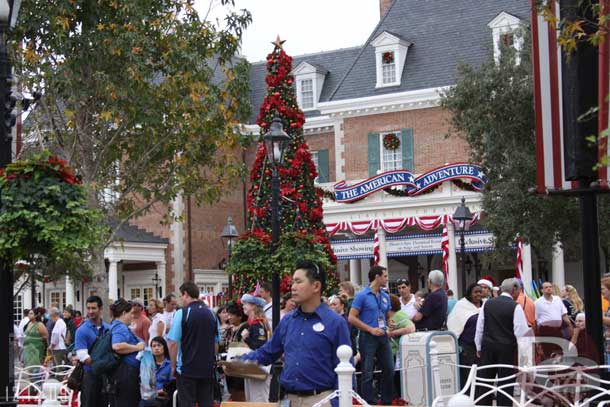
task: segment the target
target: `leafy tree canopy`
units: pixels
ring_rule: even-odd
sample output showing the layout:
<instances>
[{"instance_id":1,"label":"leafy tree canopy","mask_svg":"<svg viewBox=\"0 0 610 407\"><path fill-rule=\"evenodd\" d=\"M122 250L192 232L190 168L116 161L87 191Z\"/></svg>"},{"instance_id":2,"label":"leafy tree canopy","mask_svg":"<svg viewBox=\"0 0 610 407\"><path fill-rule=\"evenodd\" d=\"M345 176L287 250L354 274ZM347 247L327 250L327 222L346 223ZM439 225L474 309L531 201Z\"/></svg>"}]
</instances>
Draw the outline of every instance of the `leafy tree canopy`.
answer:
<instances>
[{"instance_id":1,"label":"leafy tree canopy","mask_svg":"<svg viewBox=\"0 0 610 407\"><path fill-rule=\"evenodd\" d=\"M196 13L191 0L31 0L23 3L16 29L12 36L17 72L26 90L44 95L27 121L29 147L48 146L71 165L87 187L89 204L103 209L113 218L124 221L146 212L156 202L168 203L181 192L193 196L198 203L215 201L244 171L240 151L243 141L237 125L249 115L248 63L243 59L236 58L243 31L252 20L249 11L229 12L223 27ZM234 6L233 0L221 0L224 7Z\"/></svg>"},{"instance_id":2,"label":"leafy tree canopy","mask_svg":"<svg viewBox=\"0 0 610 407\"><path fill-rule=\"evenodd\" d=\"M495 233L499 249L514 244L515 237L518 233L539 252L550 254L550 249L557 240L561 241L569 256L577 254L580 246L578 201L574 198L539 196L528 191L536 185L536 171L533 93L529 35L522 31L525 41L521 52L517 55L512 48L504 48L498 63L491 57L480 67L460 65L457 85L443 94L442 105L452 113L451 126L467 140L471 148L472 160L480 163L485 168L488 181L483 193L484 226ZM608 225L608 200L600 197L600 225ZM602 232L601 243L606 253L610 242L607 235ZM499 256L514 257L508 250L496 250L493 255Z\"/></svg>"}]
</instances>

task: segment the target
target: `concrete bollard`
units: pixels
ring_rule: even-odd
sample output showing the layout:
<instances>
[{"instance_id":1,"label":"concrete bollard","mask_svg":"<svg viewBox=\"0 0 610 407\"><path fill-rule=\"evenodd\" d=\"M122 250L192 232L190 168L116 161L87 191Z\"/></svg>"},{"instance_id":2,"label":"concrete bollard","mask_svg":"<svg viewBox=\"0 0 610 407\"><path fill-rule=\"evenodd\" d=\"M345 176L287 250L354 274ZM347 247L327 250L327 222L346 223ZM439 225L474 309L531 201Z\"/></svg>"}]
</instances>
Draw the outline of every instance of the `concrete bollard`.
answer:
<instances>
[{"instance_id":1,"label":"concrete bollard","mask_svg":"<svg viewBox=\"0 0 610 407\"><path fill-rule=\"evenodd\" d=\"M345 345L341 345L337 350L337 355L340 361L340 362L335 369L338 377L339 407L352 407L352 386L353 376L355 369L350 360L353 354L352 347Z\"/></svg>"},{"instance_id":2,"label":"concrete bollard","mask_svg":"<svg viewBox=\"0 0 610 407\"><path fill-rule=\"evenodd\" d=\"M61 404L58 398L61 388L61 383L56 380L52 379L44 383L43 384L42 388L44 396L44 400L41 406L52 407L61 407Z\"/></svg>"},{"instance_id":3,"label":"concrete bollard","mask_svg":"<svg viewBox=\"0 0 610 407\"><path fill-rule=\"evenodd\" d=\"M447 407L474 407L475 405L474 401L467 396L465 395L455 395L451 397L447 403Z\"/></svg>"}]
</instances>

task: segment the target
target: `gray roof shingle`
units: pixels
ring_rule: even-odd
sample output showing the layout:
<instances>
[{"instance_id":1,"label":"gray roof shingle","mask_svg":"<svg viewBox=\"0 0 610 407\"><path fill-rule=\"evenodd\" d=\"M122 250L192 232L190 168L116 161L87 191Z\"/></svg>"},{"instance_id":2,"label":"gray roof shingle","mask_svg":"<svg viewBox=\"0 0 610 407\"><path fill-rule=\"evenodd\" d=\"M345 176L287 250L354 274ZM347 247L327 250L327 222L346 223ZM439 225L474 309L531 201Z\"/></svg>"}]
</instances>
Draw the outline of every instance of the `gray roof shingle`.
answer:
<instances>
[{"instance_id":1,"label":"gray roof shingle","mask_svg":"<svg viewBox=\"0 0 610 407\"><path fill-rule=\"evenodd\" d=\"M142 243L149 243L168 244L170 241L166 238L161 238L134 225L123 223L115 232L113 236L113 240L121 242Z\"/></svg>"},{"instance_id":2,"label":"gray roof shingle","mask_svg":"<svg viewBox=\"0 0 610 407\"><path fill-rule=\"evenodd\" d=\"M530 0L395 0L391 7L362 46L293 57L293 69L304 61L328 70L319 102L357 98L451 85L456 82L457 66L461 62L476 66L485 61L492 51L492 33L487 24L503 11L515 16L527 23L530 18ZM405 64L400 85L391 87L376 89L375 52L371 42L384 31L411 42ZM266 62L253 63L250 75L252 112L251 122L255 123L261 103L266 93ZM318 111L306 112L306 118L319 115Z\"/></svg>"},{"instance_id":3,"label":"gray roof shingle","mask_svg":"<svg viewBox=\"0 0 610 407\"><path fill-rule=\"evenodd\" d=\"M325 77L324 85L320 97L320 101L327 101L332 90L336 87L348 68L353 62L362 47L357 47L340 49L332 51L304 55L293 57L292 68L293 70L302 62L307 62L313 65L327 70L328 72ZM267 92L267 86L265 80L267 74L266 61L253 63L250 72L251 100L253 112L251 118L251 123L255 123L263 100ZM311 111L306 113L306 117L319 115L318 111Z\"/></svg>"},{"instance_id":4,"label":"gray roof shingle","mask_svg":"<svg viewBox=\"0 0 610 407\"><path fill-rule=\"evenodd\" d=\"M512 14L527 23L530 15L530 1L524 0L395 0L387 13L374 30L351 67L339 84L331 93L329 100L341 100L450 85L455 83L458 63L462 62L476 66L485 61L492 51L492 33L487 24L502 11ZM385 30L412 43L408 51L400 86L375 89L375 52L370 42Z\"/></svg>"}]
</instances>

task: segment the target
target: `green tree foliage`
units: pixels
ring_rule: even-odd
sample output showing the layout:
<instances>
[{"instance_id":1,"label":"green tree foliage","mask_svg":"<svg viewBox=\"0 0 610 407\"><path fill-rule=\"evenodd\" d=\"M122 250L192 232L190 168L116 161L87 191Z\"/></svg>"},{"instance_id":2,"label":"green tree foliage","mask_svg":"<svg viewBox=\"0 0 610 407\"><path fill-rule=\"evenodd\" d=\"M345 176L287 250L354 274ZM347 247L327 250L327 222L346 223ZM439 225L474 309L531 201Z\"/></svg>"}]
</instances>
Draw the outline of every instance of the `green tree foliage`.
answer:
<instances>
[{"instance_id":1,"label":"green tree foliage","mask_svg":"<svg viewBox=\"0 0 610 407\"><path fill-rule=\"evenodd\" d=\"M250 114L249 93L249 63L237 56L243 31L252 20L247 10L233 11L234 0L221 0L222 6L229 10L224 23L213 23L193 9L193 0L32 0L23 2L15 30L11 33L14 67L25 92L40 92L42 97L28 117L25 126L26 152L47 148L68 162L82 180L90 207L103 210L105 216L114 220L117 228L123 223L147 212L156 204L165 207L179 194L191 195L197 203L213 203L246 173L241 154L245 141L238 129ZM99 263L94 268L102 273L103 264ZM161 213L172 216L168 210Z\"/></svg>"},{"instance_id":2,"label":"green tree foliage","mask_svg":"<svg viewBox=\"0 0 610 407\"><path fill-rule=\"evenodd\" d=\"M458 84L443 95L442 105L452 113L451 126L467 140L471 148L472 160L481 164L485 169L488 181L483 193L484 226L495 233L497 247L502 248L513 244L518 233L539 252L550 254L550 248L559 239L567 249L578 249L578 204L575 198L551 197L532 194L529 190L536 185L535 123L529 36L523 30L524 44L518 56L514 49L505 47L497 64L492 57L480 67L460 66ZM495 255L513 257L512 253L506 250L496 250Z\"/></svg>"},{"instance_id":3,"label":"green tree foliage","mask_svg":"<svg viewBox=\"0 0 610 407\"><path fill-rule=\"evenodd\" d=\"M240 151L243 141L237 125L249 115L248 62L235 57L240 44L242 31L252 20L247 10L229 13L222 28L199 15L189 0L33 0L23 3L16 30L10 37L14 40L16 68L25 89L40 92L43 96L27 123L30 146L47 145L72 166L88 188L90 205L105 209L113 218L124 221L144 213L156 202L168 203L181 192L194 197L199 202L213 202L244 172ZM233 0L222 0L223 6L232 6Z\"/></svg>"},{"instance_id":4,"label":"green tree foliage","mask_svg":"<svg viewBox=\"0 0 610 407\"><path fill-rule=\"evenodd\" d=\"M8 166L4 171L0 170L0 194L2 198L0 205L0 257L18 265L16 269L18 278L23 271L36 271L40 280L47 278L54 279L65 274L67 270L74 271L70 274L74 279L85 276L88 269L83 260L94 256L94 250L101 242L107 229L101 224L102 216L98 211L87 208L86 190L64 161L52 156L46 152L26 161L18 161Z\"/></svg>"}]
</instances>

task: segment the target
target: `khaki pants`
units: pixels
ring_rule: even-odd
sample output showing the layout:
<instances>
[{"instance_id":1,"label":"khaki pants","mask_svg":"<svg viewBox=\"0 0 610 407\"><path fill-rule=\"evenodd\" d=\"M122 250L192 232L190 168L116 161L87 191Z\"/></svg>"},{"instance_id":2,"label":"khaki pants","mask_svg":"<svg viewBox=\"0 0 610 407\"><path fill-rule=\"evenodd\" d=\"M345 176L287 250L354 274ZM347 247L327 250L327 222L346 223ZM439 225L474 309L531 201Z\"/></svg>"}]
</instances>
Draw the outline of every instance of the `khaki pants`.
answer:
<instances>
[{"instance_id":1,"label":"khaki pants","mask_svg":"<svg viewBox=\"0 0 610 407\"><path fill-rule=\"evenodd\" d=\"M290 407L311 407L332 393L333 391L329 390L319 394L305 397L301 397L297 395L291 394L287 394L286 397L290 402ZM328 402L322 406L330 407L332 403Z\"/></svg>"}]
</instances>

